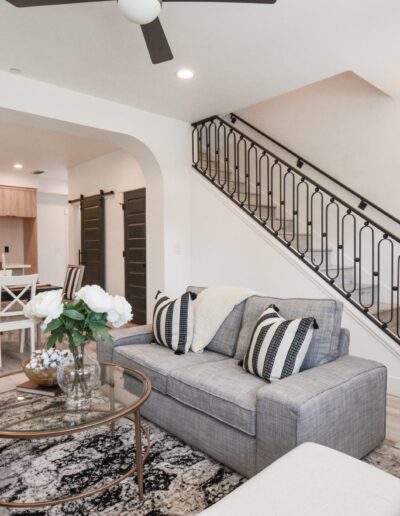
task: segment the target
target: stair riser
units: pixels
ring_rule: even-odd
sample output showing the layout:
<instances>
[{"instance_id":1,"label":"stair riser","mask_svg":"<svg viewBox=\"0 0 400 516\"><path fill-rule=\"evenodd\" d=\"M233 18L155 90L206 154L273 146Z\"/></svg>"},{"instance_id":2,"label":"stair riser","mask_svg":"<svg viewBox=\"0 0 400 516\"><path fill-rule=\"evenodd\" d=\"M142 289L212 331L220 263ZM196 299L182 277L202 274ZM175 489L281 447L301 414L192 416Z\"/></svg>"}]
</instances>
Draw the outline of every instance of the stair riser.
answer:
<instances>
[{"instance_id":1,"label":"stair riser","mask_svg":"<svg viewBox=\"0 0 400 516\"><path fill-rule=\"evenodd\" d=\"M293 232L288 230L290 229L286 225L286 231L282 230L279 231L279 236L286 241L290 241L292 246L297 250L301 252L309 251L311 247L311 239L309 235L307 241L307 235L298 235L298 237L295 235L293 239ZM279 222L278 220L275 227L279 226Z\"/></svg>"},{"instance_id":2,"label":"stair riser","mask_svg":"<svg viewBox=\"0 0 400 516\"><path fill-rule=\"evenodd\" d=\"M371 304L372 300L373 286L368 286L370 287L356 288L355 290L351 295L354 300L358 302L360 302L360 291L361 293L361 304L367 304L367 305ZM375 290L374 296L374 300L376 303L376 292ZM348 285L346 290L350 290L349 285Z\"/></svg>"},{"instance_id":3,"label":"stair riser","mask_svg":"<svg viewBox=\"0 0 400 516\"><path fill-rule=\"evenodd\" d=\"M286 232L288 235L292 234L294 225L292 220L281 221L281 220L278 216L278 208L273 206L274 218L269 218L266 225L275 231L283 232L283 228L286 227ZM256 205L250 205L251 210L256 210L255 216L262 219L266 218L271 209L267 208L266 206L261 208L261 216L259 208L256 209Z\"/></svg>"},{"instance_id":4,"label":"stair riser","mask_svg":"<svg viewBox=\"0 0 400 516\"><path fill-rule=\"evenodd\" d=\"M246 195L246 191L244 187L237 190L235 192L235 196L241 200L242 201L245 199L248 204L249 200L251 205L257 205L259 198L258 194L252 193L247 193ZM260 205L267 204L268 200L266 197L262 199ZM234 188L230 189L233 190ZM224 189L227 190L227 188Z\"/></svg>"},{"instance_id":5,"label":"stair riser","mask_svg":"<svg viewBox=\"0 0 400 516\"><path fill-rule=\"evenodd\" d=\"M342 286L342 278L345 285L351 282L353 278L353 271L348 269L344 269L343 271L339 269L339 274L337 278L335 278L335 284L340 287ZM336 276L337 271L336 267L328 270L329 279L330 278L334 278L332 277Z\"/></svg>"},{"instance_id":6,"label":"stair riser","mask_svg":"<svg viewBox=\"0 0 400 516\"><path fill-rule=\"evenodd\" d=\"M268 221L272 220L272 217L276 218L276 213L277 209L275 206L269 207L265 206L261 207L261 213L259 208L258 207L257 209L255 205L250 204L250 208L248 207L248 203L246 202L244 206L245 206L245 208L255 212L254 215L262 220L266 219L268 216ZM277 221L276 224L278 224Z\"/></svg>"},{"instance_id":7,"label":"stair riser","mask_svg":"<svg viewBox=\"0 0 400 516\"><path fill-rule=\"evenodd\" d=\"M322 261L322 264L320 265L321 271L324 266L325 268L327 263L329 267L332 263L332 252L328 250L328 252L320 250L314 250L311 256L311 251L307 252L305 255L308 261L315 265L319 265Z\"/></svg>"}]
</instances>

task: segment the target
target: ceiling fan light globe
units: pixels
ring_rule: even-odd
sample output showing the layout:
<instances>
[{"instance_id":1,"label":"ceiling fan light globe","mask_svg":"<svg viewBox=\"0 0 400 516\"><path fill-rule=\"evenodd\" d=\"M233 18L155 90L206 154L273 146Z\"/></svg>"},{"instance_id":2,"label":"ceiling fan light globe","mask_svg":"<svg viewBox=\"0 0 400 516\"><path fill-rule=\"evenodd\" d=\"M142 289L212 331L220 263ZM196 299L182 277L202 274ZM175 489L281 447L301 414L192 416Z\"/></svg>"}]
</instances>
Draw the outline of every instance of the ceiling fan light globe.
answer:
<instances>
[{"instance_id":1,"label":"ceiling fan light globe","mask_svg":"<svg viewBox=\"0 0 400 516\"><path fill-rule=\"evenodd\" d=\"M161 9L161 0L118 0L118 6L124 15L131 21L137 24L144 25L149 23L155 20L159 16Z\"/></svg>"}]
</instances>

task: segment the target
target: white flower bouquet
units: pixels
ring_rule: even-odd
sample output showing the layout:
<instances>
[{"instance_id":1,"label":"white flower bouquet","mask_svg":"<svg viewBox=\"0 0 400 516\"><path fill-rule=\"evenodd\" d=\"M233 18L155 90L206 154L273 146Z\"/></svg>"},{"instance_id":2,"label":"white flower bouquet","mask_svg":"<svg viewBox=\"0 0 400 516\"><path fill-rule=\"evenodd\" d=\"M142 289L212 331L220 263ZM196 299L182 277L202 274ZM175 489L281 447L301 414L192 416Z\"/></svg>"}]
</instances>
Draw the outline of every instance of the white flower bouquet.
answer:
<instances>
[{"instance_id":1,"label":"white flower bouquet","mask_svg":"<svg viewBox=\"0 0 400 516\"><path fill-rule=\"evenodd\" d=\"M47 347L52 348L57 342L61 343L67 336L71 352L74 352L74 347L91 341L95 341L99 338L110 341L109 324L116 328L132 320L131 306L124 297L118 295L112 296L96 285L87 285L80 289L77 293L74 301L63 303L62 290L47 291L36 295L30 302L25 305L24 312L26 317L42 322L43 331L51 333L47 341Z\"/></svg>"},{"instance_id":2,"label":"white flower bouquet","mask_svg":"<svg viewBox=\"0 0 400 516\"><path fill-rule=\"evenodd\" d=\"M100 372L99 364L92 358L85 354L85 346L88 342L100 339L110 342L109 325L118 328L132 319L131 305L121 296L111 296L100 287L96 285L87 285L78 291L74 300L63 303L62 290L44 292L37 295L25 306L24 313L28 317L42 323L42 329L50 334L47 340L48 352L39 358L45 364L57 364L57 381L67 395L67 403L74 407L83 408L89 403L91 390L98 384ZM54 352L49 353L58 343L62 343L67 338L71 355L62 357L60 363L53 359ZM35 355L31 361L31 367L38 366L39 357ZM25 368L26 374L29 374L29 368Z\"/></svg>"}]
</instances>

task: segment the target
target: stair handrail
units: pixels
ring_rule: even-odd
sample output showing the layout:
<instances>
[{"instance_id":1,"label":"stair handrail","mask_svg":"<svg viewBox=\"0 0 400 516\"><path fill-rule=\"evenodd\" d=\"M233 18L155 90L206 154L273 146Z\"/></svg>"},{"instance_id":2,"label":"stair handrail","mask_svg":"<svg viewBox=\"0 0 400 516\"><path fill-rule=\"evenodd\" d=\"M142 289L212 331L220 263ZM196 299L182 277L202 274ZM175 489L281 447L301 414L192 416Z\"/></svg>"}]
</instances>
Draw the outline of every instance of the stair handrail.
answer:
<instances>
[{"instance_id":1,"label":"stair handrail","mask_svg":"<svg viewBox=\"0 0 400 516\"><path fill-rule=\"evenodd\" d=\"M319 184L300 169L290 164L262 145L255 141L232 124L228 122L218 115L214 115L193 123L190 125L194 128L198 128L197 127L211 121L217 120L226 125L241 136L245 138L264 152L268 154L276 160L295 172L306 180L308 181L321 191L325 192L326 194L340 202L349 210L363 219L369 224L373 224L376 228L382 232L385 238L390 237L398 243L400 243L400 237L398 237L375 221L367 216L365 213L352 206L336 194L332 192L325 187Z\"/></svg>"},{"instance_id":2,"label":"stair handrail","mask_svg":"<svg viewBox=\"0 0 400 516\"><path fill-rule=\"evenodd\" d=\"M242 123L246 125L251 129L256 132L295 157L299 168L304 164L305 164L344 189L360 200L359 207L362 211L363 210L370 206L398 224L400 225L400 219L394 216L370 200L365 196L361 195L353 189L309 161L303 157L301 155L275 139L238 115L234 113L230 113L231 122L235 123L234 120L238 120Z\"/></svg>"}]
</instances>

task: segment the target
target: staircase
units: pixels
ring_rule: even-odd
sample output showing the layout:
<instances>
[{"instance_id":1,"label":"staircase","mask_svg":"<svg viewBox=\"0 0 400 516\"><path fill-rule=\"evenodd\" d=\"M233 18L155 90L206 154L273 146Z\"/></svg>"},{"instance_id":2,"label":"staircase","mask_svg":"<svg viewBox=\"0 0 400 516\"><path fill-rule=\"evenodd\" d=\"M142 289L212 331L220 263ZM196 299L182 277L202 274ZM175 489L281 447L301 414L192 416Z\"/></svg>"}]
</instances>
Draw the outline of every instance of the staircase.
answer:
<instances>
[{"instance_id":1,"label":"staircase","mask_svg":"<svg viewBox=\"0 0 400 516\"><path fill-rule=\"evenodd\" d=\"M192 166L201 174L311 269L396 342L400 345L399 293L400 281L400 239L391 228L397 225L400 229L400 221L356 192L235 115L231 115L230 120L216 116L192 124ZM377 216L374 221L363 211L367 208L373 209ZM264 142L270 141L270 146L253 137L256 131ZM314 174L305 174L304 163ZM240 120L241 130L234 122ZM382 218L387 220L387 224L380 222Z\"/></svg>"}]
</instances>

